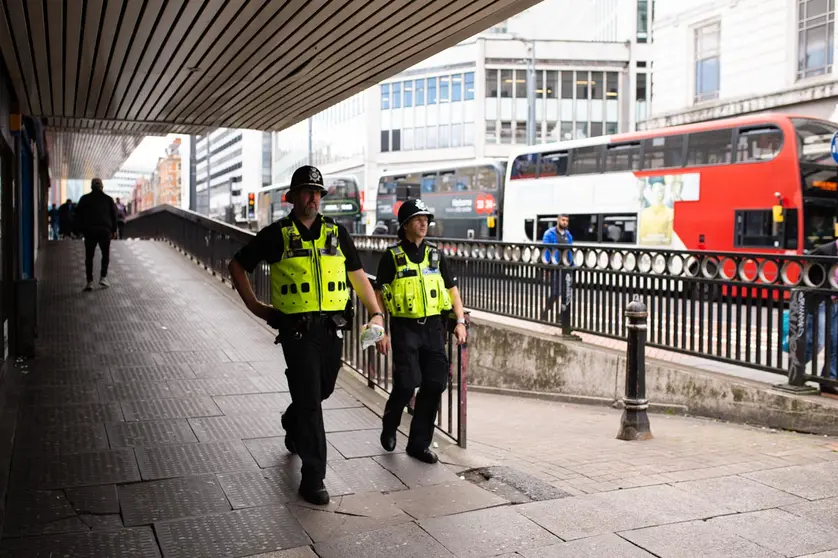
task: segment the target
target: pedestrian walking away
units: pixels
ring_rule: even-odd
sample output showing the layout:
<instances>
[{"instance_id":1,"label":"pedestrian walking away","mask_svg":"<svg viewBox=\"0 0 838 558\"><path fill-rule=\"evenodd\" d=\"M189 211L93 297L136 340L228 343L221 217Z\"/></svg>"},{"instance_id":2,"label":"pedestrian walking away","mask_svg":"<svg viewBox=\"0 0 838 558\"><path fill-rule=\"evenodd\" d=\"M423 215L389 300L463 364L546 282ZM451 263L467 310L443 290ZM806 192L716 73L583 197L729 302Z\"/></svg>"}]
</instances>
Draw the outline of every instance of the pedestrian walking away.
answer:
<instances>
[{"instance_id":1,"label":"pedestrian walking away","mask_svg":"<svg viewBox=\"0 0 838 558\"><path fill-rule=\"evenodd\" d=\"M115 236L117 228L117 210L113 199L103 191L103 184L100 178L94 178L91 183L92 190L81 197L75 209L75 228L84 236L85 254L86 285L83 291L91 291L93 287L93 262L96 246L100 247L101 255L100 286L104 288L109 287L108 278L110 240Z\"/></svg>"},{"instance_id":2,"label":"pedestrian walking away","mask_svg":"<svg viewBox=\"0 0 838 558\"><path fill-rule=\"evenodd\" d=\"M330 500L324 484L327 454L321 402L333 393L341 362L343 331L350 328L352 308L347 279L372 317L367 325L383 326L384 318L372 287L362 267L358 253L351 236L345 228L319 213L321 198L327 194L320 171L313 166L302 166L294 172L286 198L293 206L290 215L260 230L254 239L235 255L229 266L233 284L249 310L277 330L287 366L286 373L292 402L282 417L286 448L292 453L297 453L302 461L300 495L311 504L326 505ZM264 304L256 298L247 275L263 261L270 265L271 305ZM388 341L386 336L378 342L380 352Z\"/></svg>"},{"instance_id":3,"label":"pedestrian walking away","mask_svg":"<svg viewBox=\"0 0 838 558\"><path fill-rule=\"evenodd\" d=\"M392 451L396 448L396 435L404 410L418 387L406 451L410 456L427 463L437 463L438 457L430 448L433 438L434 422L441 396L448 384L449 366L446 351L446 336L452 323L454 336L460 345L466 341L464 312L457 285L457 278L451 274L441 250L425 239L433 215L420 199L404 201L398 212L398 244L390 247L381 255L376 278L376 295L390 315L390 327L393 357L393 386L384 411L380 441L385 450ZM388 341L384 340L381 348L387 349Z\"/></svg>"},{"instance_id":4,"label":"pedestrian walking away","mask_svg":"<svg viewBox=\"0 0 838 558\"><path fill-rule=\"evenodd\" d=\"M127 216L127 209L125 205L121 202L120 198L117 197L115 201L117 212L117 239L122 240L124 237L124 229L125 223Z\"/></svg>"}]
</instances>

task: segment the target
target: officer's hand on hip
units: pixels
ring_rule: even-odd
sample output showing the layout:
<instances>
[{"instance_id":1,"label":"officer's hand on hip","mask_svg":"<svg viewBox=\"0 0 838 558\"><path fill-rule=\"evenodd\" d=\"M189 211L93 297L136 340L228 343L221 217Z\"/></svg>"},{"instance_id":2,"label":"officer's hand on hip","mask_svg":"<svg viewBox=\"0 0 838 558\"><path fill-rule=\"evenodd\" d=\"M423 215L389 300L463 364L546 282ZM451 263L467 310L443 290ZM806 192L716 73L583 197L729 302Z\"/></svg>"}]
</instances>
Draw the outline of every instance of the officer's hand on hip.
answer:
<instances>
[{"instance_id":1,"label":"officer's hand on hip","mask_svg":"<svg viewBox=\"0 0 838 558\"><path fill-rule=\"evenodd\" d=\"M383 338L376 343L376 348L378 352L382 355L386 355L390 349L390 345L389 336L385 335Z\"/></svg>"},{"instance_id":2,"label":"officer's hand on hip","mask_svg":"<svg viewBox=\"0 0 838 558\"><path fill-rule=\"evenodd\" d=\"M467 338L467 332L466 328L464 324L457 324L454 330L454 333L457 339L458 344L461 345L465 343Z\"/></svg>"}]
</instances>

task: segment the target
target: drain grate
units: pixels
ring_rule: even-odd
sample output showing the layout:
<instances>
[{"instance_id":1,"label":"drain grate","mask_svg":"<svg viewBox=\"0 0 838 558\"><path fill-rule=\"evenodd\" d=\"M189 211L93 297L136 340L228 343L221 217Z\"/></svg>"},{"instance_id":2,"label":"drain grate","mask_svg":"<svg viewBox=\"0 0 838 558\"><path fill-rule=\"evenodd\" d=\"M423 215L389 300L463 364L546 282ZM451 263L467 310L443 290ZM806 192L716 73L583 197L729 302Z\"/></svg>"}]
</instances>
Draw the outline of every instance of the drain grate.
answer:
<instances>
[{"instance_id":1,"label":"drain grate","mask_svg":"<svg viewBox=\"0 0 838 558\"><path fill-rule=\"evenodd\" d=\"M490 466L466 470L460 473L466 480L515 504L557 499L568 497L571 495L541 479L513 468L505 466Z\"/></svg>"}]
</instances>

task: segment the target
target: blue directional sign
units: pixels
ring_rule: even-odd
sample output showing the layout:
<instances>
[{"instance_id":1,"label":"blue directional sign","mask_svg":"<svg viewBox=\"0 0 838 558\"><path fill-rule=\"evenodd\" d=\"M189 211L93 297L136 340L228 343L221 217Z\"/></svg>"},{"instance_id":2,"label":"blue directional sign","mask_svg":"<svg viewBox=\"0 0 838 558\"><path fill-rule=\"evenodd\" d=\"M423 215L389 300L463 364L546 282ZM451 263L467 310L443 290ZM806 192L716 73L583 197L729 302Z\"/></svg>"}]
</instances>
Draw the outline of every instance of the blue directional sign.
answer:
<instances>
[{"instance_id":1,"label":"blue directional sign","mask_svg":"<svg viewBox=\"0 0 838 558\"><path fill-rule=\"evenodd\" d=\"M838 164L838 131L833 136L831 143L831 152L833 160Z\"/></svg>"}]
</instances>

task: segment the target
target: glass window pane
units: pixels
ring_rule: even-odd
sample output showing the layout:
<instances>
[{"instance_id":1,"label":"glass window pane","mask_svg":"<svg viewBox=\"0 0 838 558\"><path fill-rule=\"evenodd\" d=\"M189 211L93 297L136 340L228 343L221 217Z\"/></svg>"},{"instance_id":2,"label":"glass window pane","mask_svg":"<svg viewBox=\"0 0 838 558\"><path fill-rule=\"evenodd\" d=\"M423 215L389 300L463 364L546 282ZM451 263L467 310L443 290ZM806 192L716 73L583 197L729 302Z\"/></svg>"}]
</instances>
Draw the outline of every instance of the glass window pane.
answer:
<instances>
[{"instance_id":1,"label":"glass window pane","mask_svg":"<svg viewBox=\"0 0 838 558\"><path fill-rule=\"evenodd\" d=\"M574 72L570 71L562 71L561 74L561 99L573 99L574 77Z\"/></svg>"},{"instance_id":2,"label":"glass window pane","mask_svg":"<svg viewBox=\"0 0 838 558\"><path fill-rule=\"evenodd\" d=\"M501 70L500 75L501 84L500 82L501 94L501 98L511 98L513 89L513 70Z\"/></svg>"},{"instance_id":3,"label":"glass window pane","mask_svg":"<svg viewBox=\"0 0 838 558\"><path fill-rule=\"evenodd\" d=\"M618 78L619 74L616 72L606 72L606 95L608 99L618 99Z\"/></svg>"},{"instance_id":4,"label":"glass window pane","mask_svg":"<svg viewBox=\"0 0 838 558\"><path fill-rule=\"evenodd\" d=\"M527 144L527 135L526 124L523 122L516 122L515 129L515 144Z\"/></svg>"},{"instance_id":5,"label":"glass window pane","mask_svg":"<svg viewBox=\"0 0 838 558\"><path fill-rule=\"evenodd\" d=\"M501 122L500 143L507 144L512 144L512 126L511 122Z\"/></svg>"},{"instance_id":6,"label":"glass window pane","mask_svg":"<svg viewBox=\"0 0 838 558\"><path fill-rule=\"evenodd\" d=\"M570 174L586 174L598 172L598 164L599 146L585 147L577 148L572 151Z\"/></svg>"},{"instance_id":7,"label":"glass window pane","mask_svg":"<svg viewBox=\"0 0 838 558\"><path fill-rule=\"evenodd\" d=\"M515 94L516 98L523 99L527 99L527 71L519 69L515 71Z\"/></svg>"},{"instance_id":8,"label":"glass window pane","mask_svg":"<svg viewBox=\"0 0 838 558\"><path fill-rule=\"evenodd\" d=\"M613 172L633 170L638 170L640 166L640 143L608 145L606 149L605 172Z\"/></svg>"},{"instance_id":9,"label":"glass window pane","mask_svg":"<svg viewBox=\"0 0 838 558\"><path fill-rule=\"evenodd\" d=\"M513 162L510 177L512 179L521 179L536 178L538 157L538 153L518 155Z\"/></svg>"},{"instance_id":10,"label":"glass window pane","mask_svg":"<svg viewBox=\"0 0 838 558\"><path fill-rule=\"evenodd\" d=\"M486 123L486 131L485 131L487 143L497 143L498 137L496 127L497 121L492 120L488 120Z\"/></svg>"},{"instance_id":11,"label":"glass window pane","mask_svg":"<svg viewBox=\"0 0 838 558\"><path fill-rule=\"evenodd\" d=\"M439 103L445 103L450 101L449 89L450 85L450 76L443 76L439 78Z\"/></svg>"},{"instance_id":12,"label":"glass window pane","mask_svg":"<svg viewBox=\"0 0 838 558\"><path fill-rule=\"evenodd\" d=\"M450 125L446 124L439 127L439 148L445 148L449 147L450 143Z\"/></svg>"},{"instance_id":13,"label":"glass window pane","mask_svg":"<svg viewBox=\"0 0 838 558\"><path fill-rule=\"evenodd\" d=\"M436 104L437 78L428 78L427 83L427 104L432 105Z\"/></svg>"},{"instance_id":14,"label":"glass window pane","mask_svg":"<svg viewBox=\"0 0 838 558\"><path fill-rule=\"evenodd\" d=\"M540 70L536 70L536 98L544 98L544 71Z\"/></svg>"},{"instance_id":15,"label":"glass window pane","mask_svg":"<svg viewBox=\"0 0 838 558\"><path fill-rule=\"evenodd\" d=\"M392 130L391 147L391 151L401 151L401 130Z\"/></svg>"},{"instance_id":16,"label":"glass window pane","mask_svg":"<svg viewBox=\"0 0 838 558\"><path fill-rule=\"evenodd\" d=\"M546 98L558 98L558 72L554 70L547 70L546 73Z\"/></svg>"},{"instance_id":17,"label":"glass window pane","mask_svg":"<svg viewBox=\"0 0 838 558\"><path fill-rule=\"evenodd\" d=\"M462 74L455 74L451 76L452 87L451 96L452 102L457 102L462 100Z\"/></svg>"},{"instance_id":18,"label":"glass window pane","mask_svg":"<svg viewBox=\"0 0 838 558\"><path fill-rule=\"evenodd\" d=\"M381 152L389 152L389 130L381 131L381 140L380 142Z\"/></svg>"},{"instance_id":19,"label":"glass window pane","mask_svg":"<svg viewBox=\"0 0 838 558\"><path fill-rule=\"evenodd\" d=\"M619 133L618 132L618 123L616 122L607 122L606 125L605 130L607 135L611 135Z\"/></svg>"},{"instance_id":20,"label":"glass window pane","mask_svg":"<svg viewBox=\"0 0 838 558\"><path fill-rule=\"evenodd\" d=\"M451 147L458 147L462 146L462 124L452 124L451 129Z\"/></svg>"},{"instance_id":21,"label":"glass window pane","mask_svg":"<svg viewBox=\"0 0 838 558\"><path fill-rule=\"evenodd\" d=\"M603 124L600 122L591 122L591 132L590 136L595 137L603 135Z\"/></svg>"},{"instance_id":22,"label":"glass window pane","mask_svg":"<svg viewBox=\"0 0 838 558\"><path fill-rule=\"evenodd\" d=\"M403 83L404 91L404 107L408 108L413 106L413 91L412 89L413 85L413 81L407 81Z\"/></svg>"},{"instance_id":23,"label":"glass window pane","mask_svg":"<svg viewBox=\"0 0 838 558\"><path fill-rule=\"evenodd\" d=\"M732 140L732 129L726 130L715 130L690 134L688 142L687 161L687 165L691 166L700 165L726 164L731 162L732 152L731 144Z\"/></svg>"},{"instance_id":24,"label":"glass window pane","mask_svg":"<svg viewBox=\"0 0 838 558\"><path fill-rule=\"evenodd\" d=\"M643 140L644 150L644 158L643 169L674 168L683 166L682 158L684 135L675 135L671 136L664 136Z\"/></svg>"},{"instance_id":25,"label":"glass window pane","mask_svg":"<svg viewBox=\"0 0 838 558\"><path fill-rule=\"evenodd\" d=\"M416 127L414 134L414 149L425 149L425 127Z\"/></svg>"},{"instance_id":26,"label":"glass window pane","mask_svg":"<svg viewBox=\"0 0 838 558\"><path fill-rule=\"evenodd\" d=\"M475 143L475 134L474 123L465 123L464 126L464 138L463 145L468 146L473 146Z\"/></svg>"},{"instance_id":27,"label":"glass window pane","mask_svg":"<svg viewBox=\"0 0 838 558\"><path fill-rule=\"evenodd\" d=\"M563 151L561 152L543 153L541 159L541 163L539 172L539 176L563 176L567 174L568 158L567 152Z\"/></svg>"},{"instance_id":28,"label":"glass window pane","mask_svg":"<svg viewBox=\"0 0 838 558\"><path fill-rule=\"evenodd\" d=\"M562 122L560 128L560 141L565 141L573 139L573 126L572 122Z\"/></svg>"},{"instance_id":29,"label":"glass window pane","mask_svg":"<svg viewBox=\"0 0 838 558\"><path fill-rule=\"evenodd\" d=\"M499 73L497 69L486 69L486 96L489 98L498 98L498 75Z\"/></svg>"},{"instance_id":30,"label":"glass window pane","mask_svg":"<svg viewBox=\"0 0 838 558\"><path fill-rule=\"evenodd\" d=\"M772 127L765 127L756 129L744 130L740 130L737 145L737 162L743 162L764 161L772 159L778 154L782 143L782 133L779 129Z\"/></svg>"},{"instance_id":31,"label":"glass window pane","mask_svg":"<svg viewBox=\"0 0 838 558\"><path fill-rule=\"evenodd\" d=\"M425 79L420 79L415 81L414 88L415 104L417 106L424 106L424 93Z\"/></svg>"},{"instance_id":32,"label":"glass window pane","mask_svg":"<svg viewBox=\"0 0 838 558\"><path fill-rule=\"evenodd\" d=\"M390 89L389 84L381 85L381 110L389 109L390 105Z\"/></svg>"},{"instance_id":33,"label":"glass window pane","mask_svg":"<svg viewBox=\"0 0 838 558\"><path fill-rule=\"evenodd\" d=\"M604 88L605 84L603 82L603 72L591 72L591 99L603 99Z\"/></svg>"},{"instance_id":34,"label":"glass window pane","mask_svg":"<svg viewBox=\"0 0 838 558\"><path fill-rule=\"evenodd\" d=\"M588 72L576 72L576 99L589 99L589 77Z\"/></svg>"},{"instance_id":35,"label":"glass window pane","mask_svg":"<svg viewBox=\"0 0 838 558\"><path fill-rule=\"evenodd\" d=\"M401 83L393 83L392 86L393 95L392 98L392 104L393 108L401 108L401 101L402 97L401 92Z\"/></svg>"},{"instance_id":36,"label":"glass window pane","mask_svg":"<svg viewBox=\"0 0 838 558\"><path fill-rule=\"evenodd\" d=\"M469 72L464 75L464 100L474 100L474 72Z\"/></svg>"}]
</instances>

